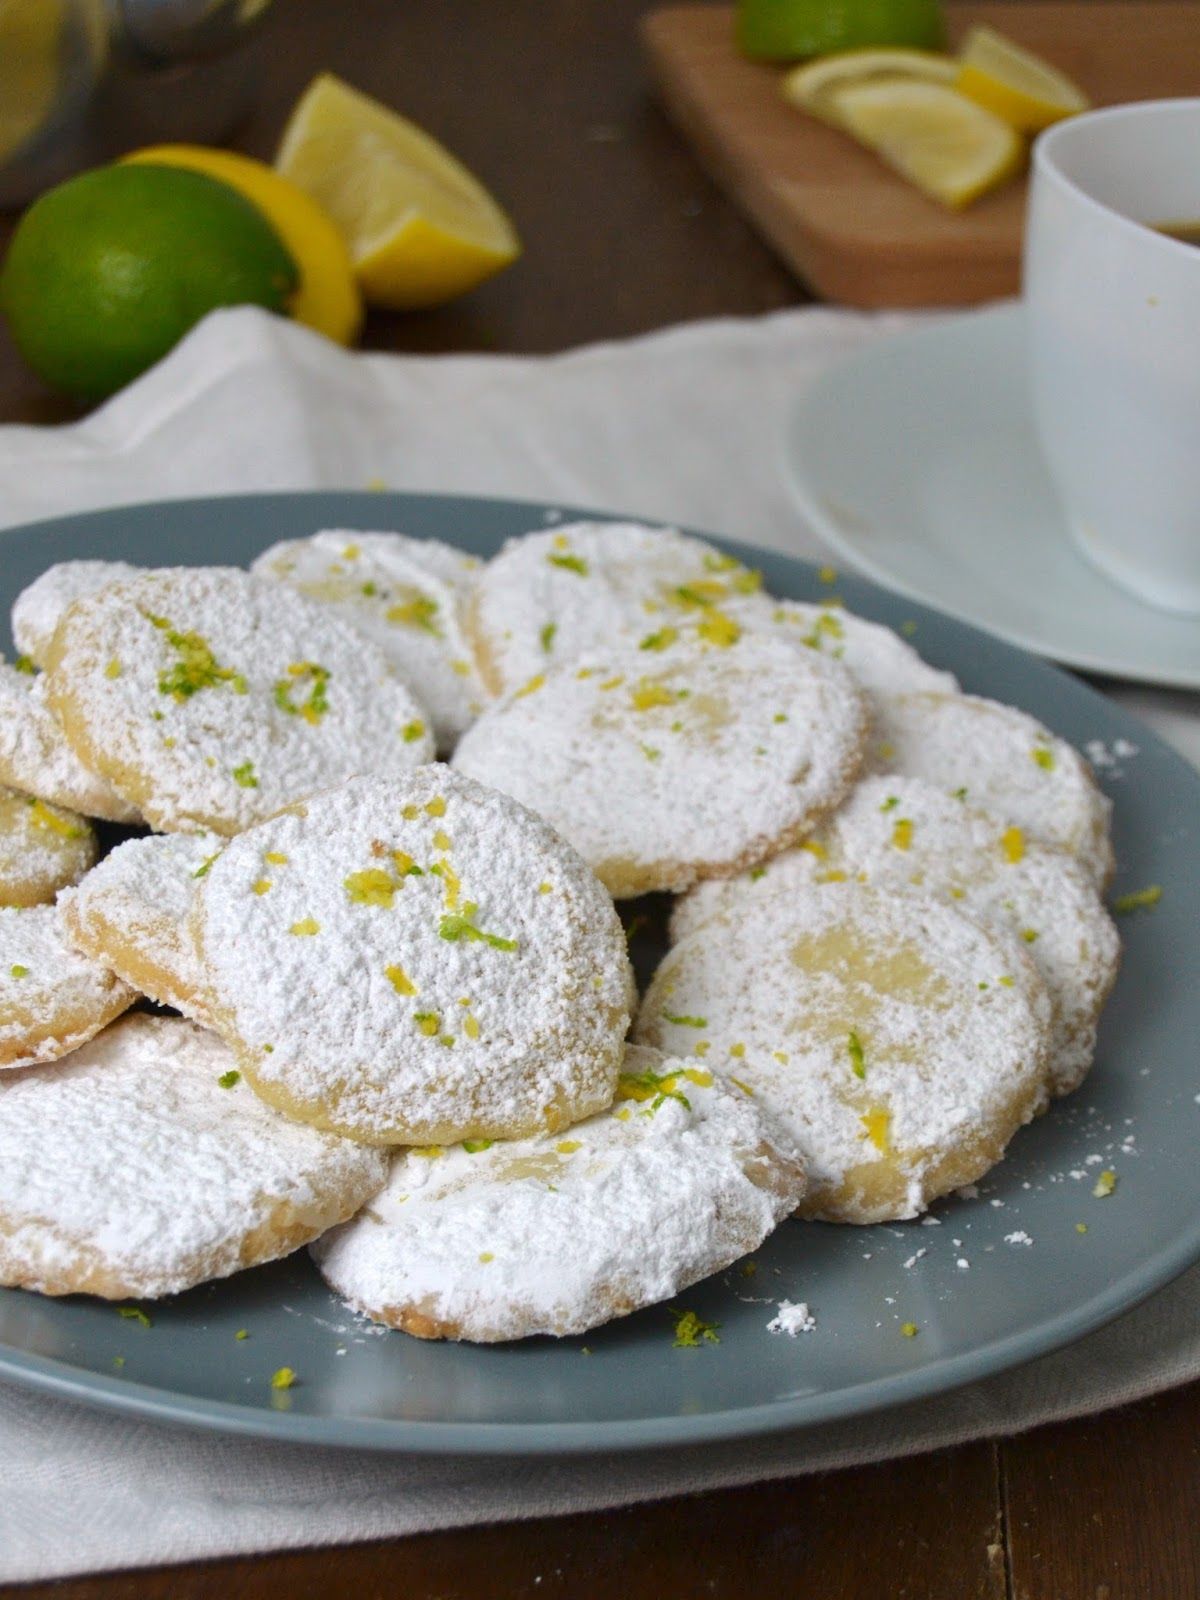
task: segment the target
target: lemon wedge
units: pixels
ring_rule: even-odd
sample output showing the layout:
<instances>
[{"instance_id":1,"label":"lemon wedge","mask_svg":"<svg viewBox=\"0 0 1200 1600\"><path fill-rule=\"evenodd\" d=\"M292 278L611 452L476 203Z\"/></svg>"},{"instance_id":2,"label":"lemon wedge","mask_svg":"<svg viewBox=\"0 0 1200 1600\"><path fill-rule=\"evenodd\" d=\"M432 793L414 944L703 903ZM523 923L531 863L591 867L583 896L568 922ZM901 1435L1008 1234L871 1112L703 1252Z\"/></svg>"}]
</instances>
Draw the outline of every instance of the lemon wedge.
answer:
<instances>
[{"instance_id":1,"label":"lemon wedge","mask_svg":"<svg viewBox=\"0 0 1200 1600\"><path fill-rule=\"evenodd\" d=\"M468 291L517 259L521 245L511 222L482 184L437 141L411 122L327 72L314 79L288 118L274 168L317 200L333 218L349 244L357 281L368 303L396 310L437 306Z\"/></svg>"},{"instance_id":2,"label":"lemon wedge","mask_svg":"<svg viewBox=\"0 0 1200 1600\"><path fill-rule=\"evenodd\" d=\"M970 31L959 54L958 90L1023 132L1035 133L1061 119L1087 109L1090 103L1076 83L1040 58L992 29L978 25Z\"/></svg>"},{"instance_id":3,"label":"lemon wedge","mask_svg":"<svg viewBox=\"0 0 1200 1600\"><path fill-rule=\"evenodd\" d=\"M1010 178L1021 168L1027 146L1012 125L944 83L901 78L849 83L834 95L839 124L899 173L941 204L957 210Z\"/></svg>"},{"instance_id":4,"label":"lemon wedge","mask_svg":"<svg viewBox=\"0 0 1200 1600\"><path fill-rule=\"evenodd\" d=\"M836 93L851 82L865 82L896 78L916 79L953 85L958 75L958 63L948 55L933 51L897 47L850 50L816 58L785 73L781 81L781 91L785 99L799 109L840 126L836 108Z\"/></svg>"}]
</instances>

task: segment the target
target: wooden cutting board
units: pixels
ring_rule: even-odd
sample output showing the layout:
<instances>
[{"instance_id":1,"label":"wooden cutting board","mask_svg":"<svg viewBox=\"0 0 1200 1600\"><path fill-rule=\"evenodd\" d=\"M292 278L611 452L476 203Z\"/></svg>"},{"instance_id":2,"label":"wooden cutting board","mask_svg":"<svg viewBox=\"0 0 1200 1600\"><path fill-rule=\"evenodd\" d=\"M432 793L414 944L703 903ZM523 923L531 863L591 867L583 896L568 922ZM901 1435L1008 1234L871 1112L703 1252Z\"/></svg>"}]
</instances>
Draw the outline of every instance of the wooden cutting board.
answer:
<instances>
[{"instance_id":1,"label":"wooden cutting board","mask_svg":"<svg viewBox=\"0 0 1200 1600\"><path fill-rule=\"evenodd\" d=\"M734 48L732 7L693 4L652 11L642 19L642 42L658 95L714 179L749 216L793 270L822 298L862 307L968 304L1018 292L1026 181L1015 182L958 214L945 210L905 183L849 138L788 106L778 91L783 69L747 61ZM986 22L1031 48L1076 80L1096 105L1151 98L1200 95L1200 5L1183 0L1116 0L1095 3L959 3L947 9L952 46L975 22Z\"/></svg>"}]
</instances>

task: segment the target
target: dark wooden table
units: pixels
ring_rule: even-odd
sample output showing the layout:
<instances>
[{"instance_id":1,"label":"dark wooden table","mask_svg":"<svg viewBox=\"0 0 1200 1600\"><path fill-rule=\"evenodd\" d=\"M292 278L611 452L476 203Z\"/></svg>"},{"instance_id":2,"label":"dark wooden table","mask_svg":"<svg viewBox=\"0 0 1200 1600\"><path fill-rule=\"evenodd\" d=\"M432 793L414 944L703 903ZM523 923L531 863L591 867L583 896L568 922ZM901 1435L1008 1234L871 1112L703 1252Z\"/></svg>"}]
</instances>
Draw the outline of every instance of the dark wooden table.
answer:
<instances>
[{"instance_id":1,"label":"dark wooden table","mask_svg":"<svg viewBox=\"0 0 1200 1600\"><path fill-rule=\"evenodd\" d=\"M426 1535L365 1546L239 1559L5 1589L4 1594L65 1600L255 1600L269 1596L404 1596L406 1600L501 1600L521 1596L627 1600L813 1593L827 1600L906 1596L918 1600L1197 1600L1200 1588L1200 1384L1112 1413L1003 1442L984 1441L918 1458L612 1512ZM364 343L381 350L550 352L698 318L768 312L809 298L706 178L647 94L635 37L642 0L277 0L260 97L230 142L254 154L270 156L289 107L316 70L331 69L439 134L504 199L527 246L521 265L455 306L422 315L371 318ZM24 371L0 334L0 421L57 421L73 414Z\"/></svg>"}]
</instances>

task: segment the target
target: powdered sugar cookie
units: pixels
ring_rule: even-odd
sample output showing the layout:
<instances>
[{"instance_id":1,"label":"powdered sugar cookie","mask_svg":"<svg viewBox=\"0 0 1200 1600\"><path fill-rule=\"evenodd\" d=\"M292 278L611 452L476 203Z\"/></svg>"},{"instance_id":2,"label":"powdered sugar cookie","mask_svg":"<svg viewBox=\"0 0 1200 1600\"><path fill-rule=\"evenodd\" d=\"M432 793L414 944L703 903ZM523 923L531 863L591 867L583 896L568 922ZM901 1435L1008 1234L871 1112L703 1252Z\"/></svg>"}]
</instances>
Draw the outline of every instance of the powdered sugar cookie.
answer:
<instances>
[{"instance_id":1,"label":"powdered sugar cookie","mask_svg":"<svg viewBox=\"0 0 1200 1600\"><path fill-rule=\"evenodd\" d=\"M49 1062L78 1048L131 1005L137 995L111 971L69 948L56 906L41 905L25 908L0 908L0 1068L17 1068Z\"/></svg>"},{"instance_id":2,"label":"powdered sugar cookie","mask_svg":"<svg viewBox=\"0 0 1200 1600\"><path fill-rule=\"evenodd\" d=\"M804 1167L748 1095L690 1064L635 1047L628 1051L614 1108L572 1126L568 1138L545 1134L521 1140L400 1153L386 1188L358 1219L316 1241L311 1250L330 1286L373 1319L423 1337L493 1342L536 1334L573 1335L669 1297L755 1249L797 1204L804 1191Z\"/></svg>"},{"instance_id":3,"label":"powdered sugar cookie","mask_svg":"<svg viewBox=\"0 0 1200 1600\"><path fill-rule=\"evenodd\" d=\"M163 831L237 832L295 799L362 771L401 772L431 758L432 742L425 715L373 644L330 612L289 589L231 568L179 568L150 572L77 600L61 621L52 644L48 696L78 754Z\"/></svg>"},{"instance_id":4,"label":"powdered sugar cookie","mask_svg":"<svg viewBox=\"0 0 1200 1600\"><path fill-rule=\"evenodd\" d=\"M67 936L76 948L106 965L137 990L202 1022L209 1020L204 998L205 982L188 920L197 886L225 841L218 835L169 834L126 840L110 852L76 889L65 891L58 899Z\"/></svg>"},{"instance_id":5,"label":"powdered sugar cookie","mask_svg":"<svg viewBox=\"0 0 1200 1600\"><path fill-rule=\"evenodd\" d=\"M812 886L763 901L751 924L724 912L670 951L652 982L639 1016L635 1037L674 1054L689 1054L743 1085L790 1132L807 1165L810 1187L800 1214L828 1220L867 1223L915 1216L938 1197L978 1178L1000 1158L1013 1132L1046 1104L1050 1003L1021 942L982 927L949 904L901 897L850 882Z\"/></svg>"},{"instance_id":6,"label":"powdered sugar cookie","mask_svg":"<svg viewBox=\"0 0 1200 1600\"><path fill-rule=\"evenodd\" d=\"M917 779L881 775L863 780L836 813L799 848L772 858L754 879L747 874L725 882L701 885L675 907L670 930L676 942L722 910L753 928L760 904L769 896L787 896L816 882L851 878L897 894L952 900L973 919L1021 939L1045 984L1052 1006L1049 1066L1051 1091L1061 1096L1079 1086L1092 1061L1098 1019L1119 967L1120 945L1115 926L1086 870L1067 853L1018 838L1008 825Z\"/></svg>"},{"instance_id":7,"label":"powdered sugar cookie","mask_svg":"<svg viewBox=\"0 0 1200 1600\"><path fill-rule=\"evenodd\" d=\"M436 540L421 540L394 533L326 530L304 539L285 541L272 546L255 560L250 570L262 577L284 582L313 600L334 606L345 619L373 639L430 714L439 750L449 751L489 698L476 674L462 616L480 561L469 554Z\"/></svg>"},{"instance_id":8,"label":"powdered sugar cookie","mask_svg":"<svg viewBox=\"0 0 1200 1600\"><path fill-rule=\"evenodd\" d=\"M683 632L650 650L628 647L538 676L483 714L458 745L453 766L535 808L576 847L615 897L685 888L702 877L732 873L801 837L845 792L857 771L866 723L862 696L840 664L767 637L736 633L724 644L705 642Z\"/></svg>"},{"instance_id":9,"label":"powdered sugar cookie","mask_svg":"<svg viewBox=\"0 0 1200 1600\"><path fill-rule=\"evenodd\" d=\"M518 689L533 676L597 650L606 651L624 634L635 640L670 637L681 622L724 615L722 608L739 599L743 612L769 616L771 603L757 593L761 577L705 542L672 529L622 522L584 522L510 539L478 577L473 594L470 629L483 681L495 695Z\"/></svg>"},{"instance_id":10,"label":"powdered sugar cookie","mask_svg":"<svg viewBox=\"0 0 1200 1600\"><path fill-rule=\"evenodd\" d=\"M185 1020L136 1015L123 1020L59 1065L0 1078L0 1282L54 1295L85 1293L112 1299L169 1295L289 1253L354 1213L383 1184L387 1163L382 1153L283 1119L260 1102L239 1079L230 1054L217 1037Z\"/></svg>"},{"instance_id":11,"label":"powdered sugar cookie","mask_svg":"<svg viewBox=\"0 0 1200 1600\"><path fill-rule=\"evenodd\" d=\"M574 852L534 814L440 765L397 779L364 778L311 798L236 838L216 859L201 884L194 919L216 1025L237 1051L241 1068L264 1099L293 1116L370 1142L420 1144L555 1131L604 1107L612 1098L634 994L623 931L608 895Z\"/></svg>"},{"instance_id":12,"label":"powdered sugar cookie","mask_svg":"<svg viewBox=\"0 0 1200 1600\"><path fill-rule=\"evenodd\" d=\"M84 817L0 786L0 905L29 906L53 902L58 890L79 880L94 863L97 853L97 839Z\"/></svg>"},{"instance_id":13,"label":"powdered sugar cookie","mask_svg":"<svg viewBox=\"0 0 1200 1600\"><path fill-rule=\"evenodd\" d=\"M1114 860L1108 830L1111 802L1100 792L1088 764L1076 750L1023 711L982 697L918 692L892 696L878 706L868 763L875 770L922 778L941 790L957 794L976 807L1004 818L1024 835L1077 856L1102 887L1111 875Z\"/></svg>"},{"instance_id":14,"label":"powdered sugar cookie","mask_svg":"<svg viewBox=\"0 0 1200 1600\"><path fill-rule=\"evenodd\" d=\"M46 665L53 636L61 617L76 599L95 592L111 582L138 576L143 569L123 561L74 560L53 564L20 593L13 605L11 615L13 637L19 650L38 668Z\"/></svg>"},{"instance_id":15,"label":"powdered sugar cookie","mask_svg":"<svg viewBox=\"0 0 1200 1600\"><path fill-rule=\"evenodd\" d=\"M959 685L953 674L929 666L911 646L891 629L858 616L839 605L774 599L765 619L759 607L745 617L746 626L768 630L779 637L820 652L842 662L871 699L912 691L958 692ZM730 608L735 618L743 621L740 603Z\"/></svg>"},{"instance_id":16,"label":"powdered sugar cookie","mask_svg":"<svg viewBox=\"0 0 1200 1600\"><path fill-rule=\"evenodd\" d=\"M45 676L17 669L0 659L0 782L83 815L119 823L136 823L141 820L137 809L121 798L106 781L85 768L67 741L64 730L45 702Z\"/></svg>"}]
</instances>

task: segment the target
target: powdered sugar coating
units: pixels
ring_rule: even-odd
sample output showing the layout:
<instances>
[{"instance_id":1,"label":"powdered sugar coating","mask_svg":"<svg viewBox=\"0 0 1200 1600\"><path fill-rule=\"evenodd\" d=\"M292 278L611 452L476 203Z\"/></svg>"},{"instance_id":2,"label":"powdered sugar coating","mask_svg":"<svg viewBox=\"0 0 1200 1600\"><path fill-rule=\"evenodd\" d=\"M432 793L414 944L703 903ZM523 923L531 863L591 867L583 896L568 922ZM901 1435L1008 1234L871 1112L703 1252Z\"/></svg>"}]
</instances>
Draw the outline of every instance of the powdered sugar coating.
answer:
<instances>
[{"instance_id":1,"label":"powdered sugar coating","mask_svg":"<svg viewBox=\"0 0 1200 1600\"><path fill-rule=\"evenodd\" d=\"M164 568L75 601L59 625L52 649L48 694L76 751L163 831L192 831L198 826L229 835L318 789L363 771L400 772L431 758L433 745L427 717L372 644L330 612L287 588L230 568Z\"/></svg>"},{"instance_id":2,"label":"powdered sugar coating","mask_svg":"<svg viewBox=\"0 0 1200 1600\"><path fill-rule=\"evenodd\" d=\"M1115 979L1121 954L1118 932L1086 870L1068 854L1030 841L1017 845L1005 824L918 779L880 775L862 780L842 806L802 847L774 857L757 875L699 886L675 906L670 928L675 943L721 911L751 927L764 900L832 878L853 878L896 894L952 900L969 916L1021 939L1047 988L1053 1011L1049 1068L1052 1093L1060 1096L1077 1088L1091 1064L1099 1015Z\"/></svg>"},{"instance_id":3,"label":"powdered sugar coating","mask_svg":"<svg viewBox=\"0 0 1200 1600\"><path fill-rule=\"evenodd\" d=\"M634 646L593 655L537 678L487 711L459 743L453 766L504 791L541 813L575 847L617 897L657 890L681 890L703 877L733 872L796 840L843 797L858 768L866 724L863 699L848 672L837 663L770 638L747 634L713 645L682 629L670 642L648 651Z\"/></svg>"},{"instance_id":4,"label":"powdered sugar coating","mask_svg":"<svg viewBox=\"0 0 1200 1600\"><path fill-rule=\"evenodd\" d=\"M636 640L740 600L743 613L768 617L772 603L757 593L760 576L704 541L671 529L626 522L581 522L511 538L477 578L470 617L470 630L483 680L495 695L519 688L534 675L597 651L606 651L623 635Z\"/></svg>"},{"instance_id":5,"label":"powdered sugar coating","mask_svg":"<svg viewBox=\"0 0 1200 1600\"><path fill-rule=\"evenodd\" d=\"M744 1084L787 1128L808 1165L810 1188L800 1212L829 1220L871 1222L915 1216L935 1198L981 1176L1000 1156L1013 1132L1046 1103L1046 1048L1051 1006L1020 942L981 927L950 905L892 895L852 882L833 882L766 899L751 922L725 911L668 952L643 1002L634 1037L669 1052L700 1056L703 1064Z\"/></svg>"},{"instance_id":6,"label":"powdered sugar coating","mask_svg":"<svg viewBox=\"0 0 1200 1600\"><path fill-rule=\"evenodd\" d=\"M254 560L251 572L287 584L314 601L335 607L339 615L374 641L430 714L439 751L449 751L489 698L475 671L472 649L464 630L464 612L480 560L441 541L416 539L401 534L338 529L275 544Z\"/></svg>"},{"instance_id":7,"label":"powdered sugar coating","mask_svg":"<svg viewBox=\"0 0 1200 1600\"><path fill-rule=\"evenodd\" d=\"M419 1144L452 1142L463 1137L513 1137L566 1126L611 1101L634 996L624 935L611 900L574 851L531 812L442 766L430 765L400 779L361 778L292 808L230 842L202 881L194 921L216 1021L258 1092L290 1114L368 1141Z\"/></svg>"},{"instance_id":8,"label":"powdered sugar coating","mask_svg":"<svg viewBox=\"0 0 1200 1600\"><path fill-rule=\"evenodd\" d=\"M796 1205L804 1191L803 1165L749 1097L688 1063L632 1046L627 1055L615 1106L572 1127L567 1138L546 1134L469 1151L461 1144L433 1153L404 1152L397 1157L387 1186L358 1219L318 1240L311 1251L330 1285L368 1316L418 1335L492 1342L535 1334L572 1335L667 1298L754 1250Z\"/></svg>"},{"instance_id":9,"label":"powdered sugar coating","mask_svg":"<svg viewBox=\"0 0 1200 1600\"><path fill-rule=\"evenodd\" d=\"M204 976L188 920L199 881L226 841L214 834L168 834L127 840L114 848L75 889L65 891L58 899L67 936L76 948L104 963L140 992L199 1021L208 1022Z\"/></svg>"},{"instance_id":10,"label":"powdered sugar coating","mask_svg":"<svg viewBox=\"0 0 1200 1600\"><path fill-rule=\"evenodd\" d=\"M17 596L11 611L12 634L18 649L39 667L45 667L54 633L63 614L76 599L105 587L108 583L138 576L143 569L124 561L72 560L53 564L42 573Z\"/></svg>"},{"instance_id":11,"label":"powdered sugar coating","mask_svg":"<svg viewBox=\"0 0 1200 1600\"><path fill-rule=\"evenodd\" d=\"M57 907L48 904L25 908L0 908L0 1069L19 1068L53 1061L82 1045L132 1004L137 995L108 968L72 950L65 936Z\"/></svg>"},{"instance_id":12,"label":"powdered sugar coating","mask_svg":"<svg viewBox=\"0 0 1200 1600\"><path fill-rule=\"evenodd\" d=\"M77 814L0 786L0 905L23 906L52 903L58 890L79 880L95 861L98 847L95 835L85 819Z\"/></svg>"},{"instance_id":13,"label":"powdered sugar coating","mask_svg":"<svg viewBox=\"0 0 1200 1600\"><path fill-rule=\"evenodd\" d=\"M0 1081L0 1281L56 1295L83 1292L111 1298L163 1296L289 1253L353 1213L384 1182L387 1162L380 1152L290 1122L268 1108L240 1081L222 1085L234 1062L218 1038L184 1020L136 1015L123 1020L59 1066L10 1075Z\"/></svg>"},{"instance_id":14,"label":"powdered sugar coating","mask_svg":"<svg viewBox=\"0 0 1200 1600\"><path fill-rule=\"evenodd\" d=\"M0 782L54 804L63 805L83 815L120 823L135 823L141 820L137 808L122 799L106 781L86 768L69 744L61 724L45 702L45 674L30 675L0 660Z\"/></svg>"},{"instance_id":15,"label":"powdered sugar coating","mask_svg":"<svg viewBox=\"0 0 1200 1600\"><path fill-rule=\"evenodd\" d=\"M958 692L959 685L953 674L929 666L912 647L893 630L852 613L840 605L773 599L766 618L758 606L743 617L746 625L830 656L844 664L872 700L910 691ZM729 609L740 622L743 618L740 602Z\"/></svg>"},{"instance_id":16,"label":"powdered sugar coating","mask_svg":"<svg viewBox=\"0 0 1200 1600\"><path fill-rule=\"evenodd\" d=\"M977 696L916 692L889 697L878 709L867 763L874 770L921 778L947 792L961 791L969 804L1005 819L1028 837L1076 855L1101 887L1112 874L1113 855L1108 833L1111 802L1101 793L1083 756L1034 718L1015 708Z\"/></svg>"}]
</instances>

